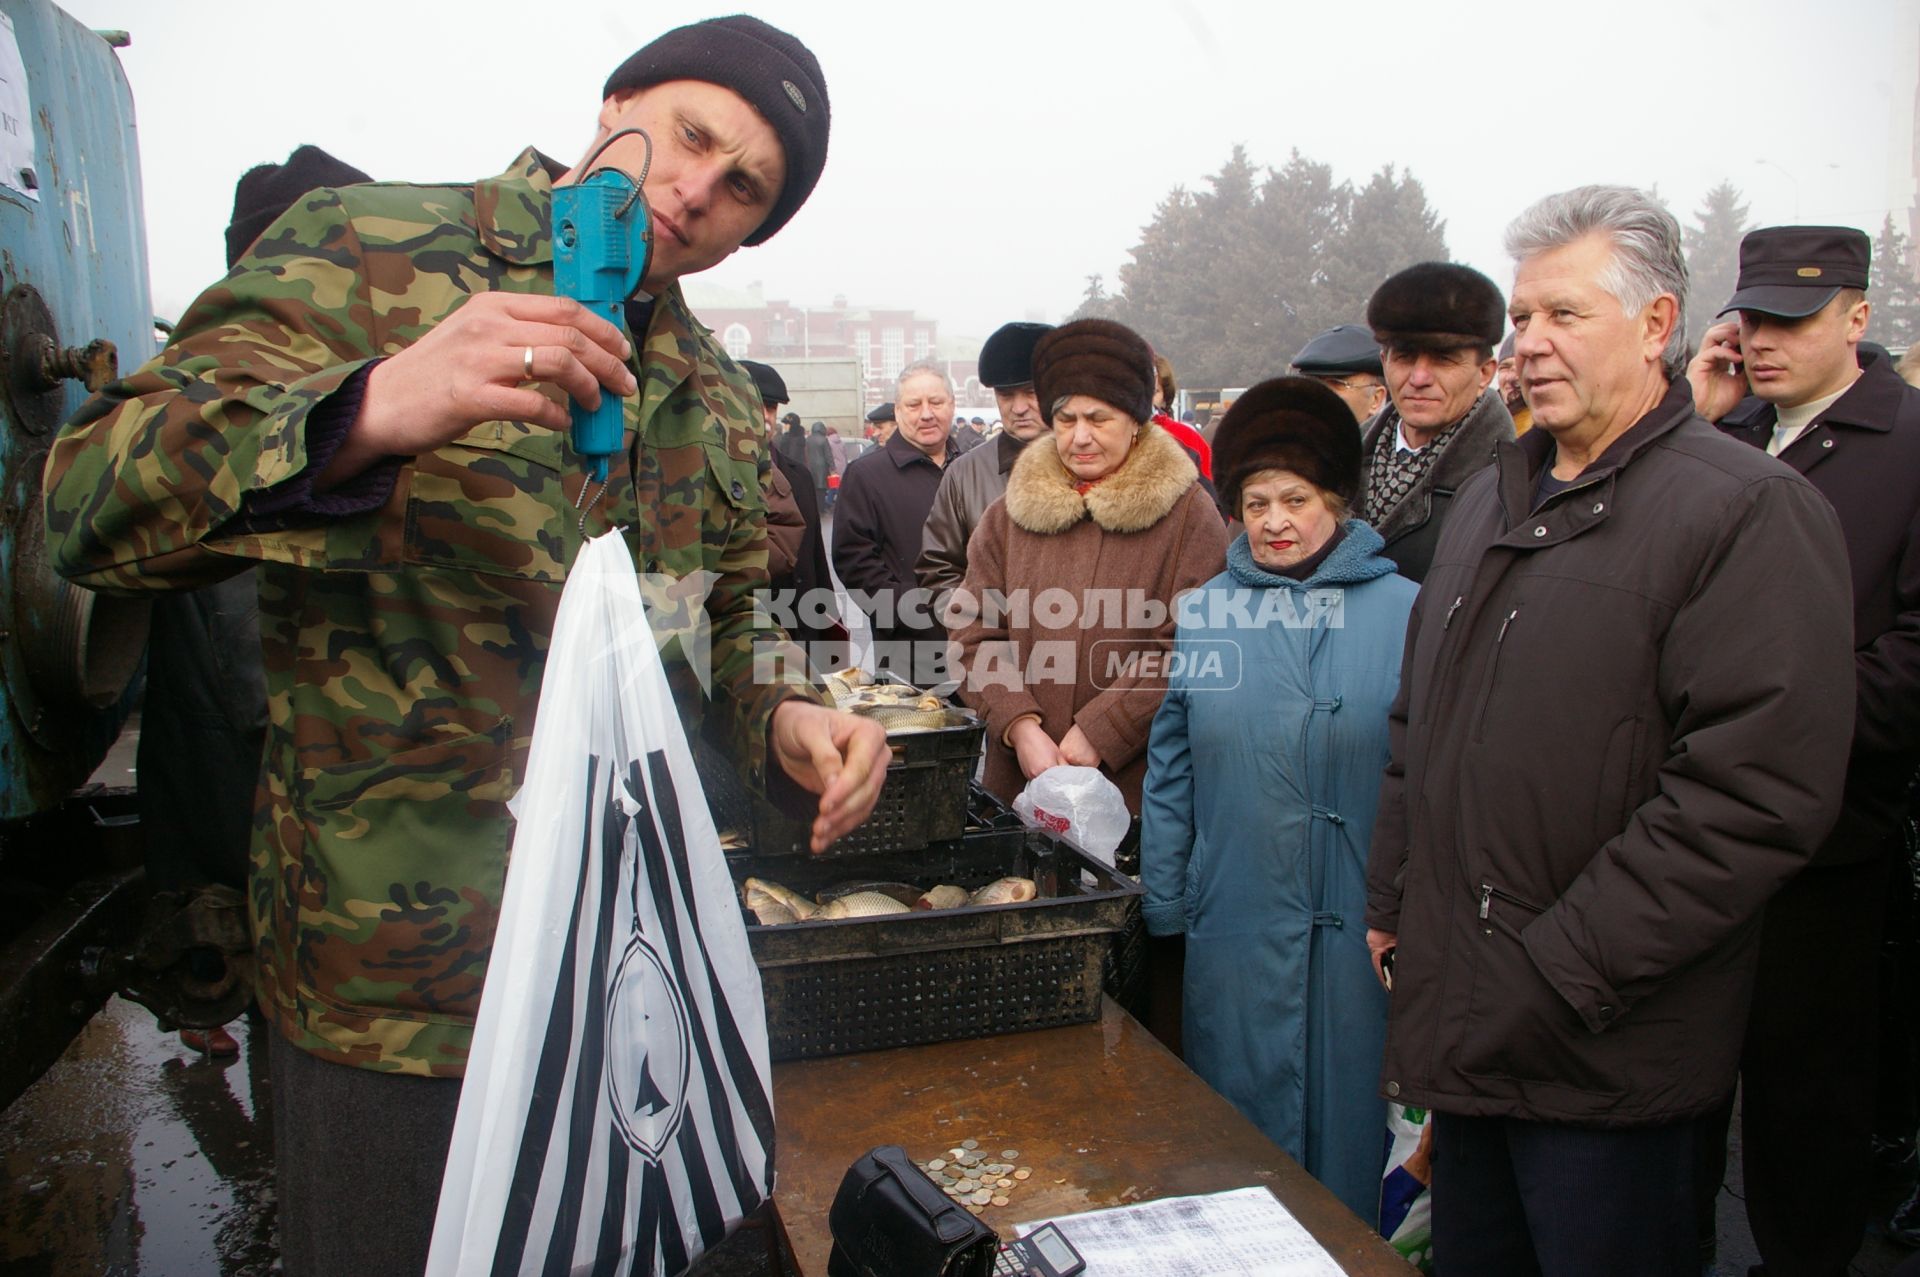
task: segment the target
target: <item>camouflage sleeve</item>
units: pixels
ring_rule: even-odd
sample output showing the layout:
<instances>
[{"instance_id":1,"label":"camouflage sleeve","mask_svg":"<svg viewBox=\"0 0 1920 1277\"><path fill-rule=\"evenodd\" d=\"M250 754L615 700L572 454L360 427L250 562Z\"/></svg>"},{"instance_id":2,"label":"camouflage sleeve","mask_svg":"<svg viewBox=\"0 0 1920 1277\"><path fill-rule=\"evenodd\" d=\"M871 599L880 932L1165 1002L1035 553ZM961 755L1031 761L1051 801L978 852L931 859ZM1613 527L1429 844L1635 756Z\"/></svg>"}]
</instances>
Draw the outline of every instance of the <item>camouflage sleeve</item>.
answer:
<instances>
[{"instance_id":1,"label":"camouflage sleeve","mask_svg":"<svg viewBox=\"0 0 1920 1277\"><path fill-rule=\"evenodd\" d=\"M325 560L325 536L237 531L231 521L251 494L268 492L302 474L309 466L307 423L317 408L381 350L357 238L336 194L318 190L292 207L227 277L197 298L160 355L89 400L59 434L49 452L45 473L45 512L56 571L89 588L126 593L197 586L244 569L249 558L318 566Z\"/></svg>"}]
</instances>

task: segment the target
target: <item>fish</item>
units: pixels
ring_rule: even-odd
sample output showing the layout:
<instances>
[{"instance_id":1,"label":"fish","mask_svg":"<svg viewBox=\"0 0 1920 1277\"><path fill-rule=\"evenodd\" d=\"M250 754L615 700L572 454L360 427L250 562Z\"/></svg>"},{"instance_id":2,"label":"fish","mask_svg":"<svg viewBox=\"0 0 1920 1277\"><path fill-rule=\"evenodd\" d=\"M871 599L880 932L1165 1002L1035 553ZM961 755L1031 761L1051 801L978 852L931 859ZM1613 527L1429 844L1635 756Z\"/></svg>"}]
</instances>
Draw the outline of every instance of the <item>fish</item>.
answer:
<instances>
[{"instance_id":1,"label":"fish","mask_svg":"<svg viewBox=\"0 0 1920 1277\"><path fill-rule=\"evenodd\" d=\"M818 909L810 920L834 920L876 917L910 912L908 906L889 896L876 892L856 892L836 899Z\"/></svg>"},{"instance_id":2,"label":"fish","mask_svg":"<svg viewBox=\"0 0 1920 1277\"><path fill-rule=\"evenodd\" d=\"M818 906L811 900L779 884L750 877L743 884L743 900L747 908L758 916L762 907L770 904L780 906L793 916L791 920L805 921L818 912Z\"/></svg>"},{"instance_id":3,"label":"fish","mask_svg":"<svg viewBox=\"0 0 1920 1277\"><path fill-rule=\"evenodd\" d=\"M918 887L903 882L862 880L838 883L823 889L816 894L816 900L823 906L837 898L864 892L872 892L888 896L899 901L903 904L910 905L922 894Z\"/></svg>"},{"instance_id":4,"label":"fish","mask_svg":"<svg viewBox=\"0 0 1920 1277\"><path fill-rule=\"evenodd\" d=\"M852 707L852 711L879 723L890 734L931 730L949 726L948 712L942 707L930 711L899 703L874 705L863 705Z\"/></svg>"},{"instance_id":5,"label":"fish","mask_svg":"<svg viewBox=\"0 0 1920 1277\"><path fill-rule=\"evenodd\" d=\"M970 903L975 906L1020 903L1035 899L1037 895L1037 886L1031 878L1007 877L995 881L974 892L970 898Z\"/></svg>"},{"instance_id":6,"label":"fish","mask_svg":"<svg viewBox=\"0 0 1920 1277\"><path fill-rule=\"evenodd\" d=\"M759 924L763 926L785 925L797 922L797 918L789 908L768 896L758 894L755 898L759 903L749 906Z\"/></svg>"},{"instance_id":7,"label":"fish","mask_svg":"<svg viewBox=\"0 0 1920 1277\"><path fill-rule=\"evenodd\" d=\"M912 907L917 910L942 910L958 908L967 906L971 900L969 894L963 887L947 884L936 886L921 894Z\"/></svg>"}]
</instances>

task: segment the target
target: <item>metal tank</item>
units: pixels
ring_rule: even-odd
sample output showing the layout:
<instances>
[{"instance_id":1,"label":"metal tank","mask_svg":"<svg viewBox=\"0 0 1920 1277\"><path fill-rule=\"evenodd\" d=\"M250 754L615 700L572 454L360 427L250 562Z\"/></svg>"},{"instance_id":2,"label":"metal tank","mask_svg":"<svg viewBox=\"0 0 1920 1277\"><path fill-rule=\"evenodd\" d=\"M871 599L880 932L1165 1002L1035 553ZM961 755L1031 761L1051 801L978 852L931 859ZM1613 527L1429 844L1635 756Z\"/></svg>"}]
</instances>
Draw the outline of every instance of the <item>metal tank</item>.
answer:
<instances>
[{"instance_id":1,"label":"metal tank","mask_svg":"<svg viewBox=\"0 0 1920 1277\"><path fill-rule=\"evenodd\" d=\"M0 823L55 809L97 766L125 718L129 685L140 666L147 633L147 603L91 593L57 578L48 567L41 510L41 476L45 453L58 426L115 373L116 360L135 367L155 348L132 96L109 37L80 24L48 0L0 0L0 661L5 703L0 715Z\"/></svg>"}]
</instances>

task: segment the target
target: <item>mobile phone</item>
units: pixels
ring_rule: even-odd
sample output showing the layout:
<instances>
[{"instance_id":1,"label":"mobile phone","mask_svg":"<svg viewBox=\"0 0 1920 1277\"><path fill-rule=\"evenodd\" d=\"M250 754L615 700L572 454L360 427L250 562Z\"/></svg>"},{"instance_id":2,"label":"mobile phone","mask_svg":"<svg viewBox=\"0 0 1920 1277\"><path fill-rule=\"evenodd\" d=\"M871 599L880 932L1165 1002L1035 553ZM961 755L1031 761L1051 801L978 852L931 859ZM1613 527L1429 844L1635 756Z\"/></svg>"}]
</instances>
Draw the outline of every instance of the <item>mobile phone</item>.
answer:
<instances>
[{"instance_id":1,"label":"mobile phone","mask_svg":"<svg viewBox=\"0 0 1920 1277\"><path fill-rule=\"evenodd\" d=\"M1380 965L1385 986L1390 993L1393 987L1393 971L1398 947L1386 949L1381 956Z\"/></svg>"},{"instance_id":2,"label":"mobile phone","mask_svg":"<svg viewBox=\"0 0 1920 1277\"><path fill-rule=\"evenodd\" d=\"M1072 1277L1085 1271L1085 1262L1054 1223L1049 1222L1034 1229L1022 1238L1003 1243L993 1271L993 1277Z\"/></svg>"}]
</instances>

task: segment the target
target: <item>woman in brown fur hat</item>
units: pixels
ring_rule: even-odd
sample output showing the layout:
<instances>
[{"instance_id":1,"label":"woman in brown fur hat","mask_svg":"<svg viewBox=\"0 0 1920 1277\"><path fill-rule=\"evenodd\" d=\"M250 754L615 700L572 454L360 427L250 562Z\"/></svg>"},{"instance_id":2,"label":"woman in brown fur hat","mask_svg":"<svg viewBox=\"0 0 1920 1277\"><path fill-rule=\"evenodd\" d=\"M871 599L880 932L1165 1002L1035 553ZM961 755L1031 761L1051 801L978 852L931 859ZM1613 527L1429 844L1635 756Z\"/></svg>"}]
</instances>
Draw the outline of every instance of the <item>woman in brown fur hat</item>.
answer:
<instances>
[{"instance_id":1,"label":"woman in brown fur hat","mask_svg":"<svg viewBox=\"0 0 1920 1277\"><path fill-rule=\"evenodd\" d=\"M1165 689L1177 596L1214 576L1225 562L1226 531L1188 456L1170 436L1151 425L1155 374L1151 349L1137 333L1107 320L1083 320L1055 329L1041 337L1032 355L1036 394L1053 434L1021 452L1003 498L989 507L969 543L967 574L947 616L965 673L961 698L988 718L987 788L1009 801L1038 773L1061 763L1097 767L1117 783L1131 812L1138 812L1148 734Z\"/></svg>"}]
</instances>

